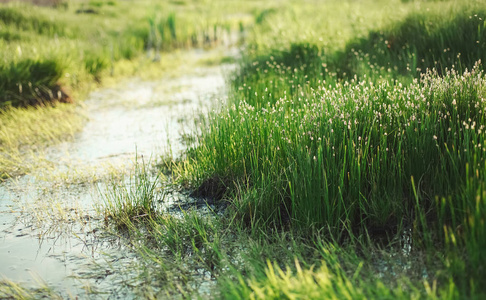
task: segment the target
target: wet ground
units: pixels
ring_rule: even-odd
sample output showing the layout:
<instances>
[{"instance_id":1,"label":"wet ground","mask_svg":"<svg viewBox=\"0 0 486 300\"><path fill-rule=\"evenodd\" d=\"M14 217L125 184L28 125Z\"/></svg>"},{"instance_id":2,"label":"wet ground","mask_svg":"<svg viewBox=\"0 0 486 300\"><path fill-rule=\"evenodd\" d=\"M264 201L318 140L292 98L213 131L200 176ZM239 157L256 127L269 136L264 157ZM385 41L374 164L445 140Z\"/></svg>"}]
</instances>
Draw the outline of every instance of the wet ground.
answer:
<instances>
[{"instance_id":1,"label":"wet ground","mask_svg":"<svg viewBox=\"0 0 486 300\"><path fill-rule=\"evenodd\" d=\"M45 284L63 296L69 297L97 292L104 296L116 295L123 298L130 297L130 292L124 289L117 281L130 281L131 275L118 271L126 268L137 260L114 237L105 238L102 229L103 224L95 208L100 205L99 192L106 180L128 171L135 160L154 161L162 154L170 150L176 156L186 147L183 136L194 128L194 118L224 93L224 75L232 66L221 66L211 67L195 65L191 72L152 81L144 81L134 78L111 88L102 89L92 92L80 109L88 118L86 125L74 140L48 148L46 157L53 167L0 184L0 276L26 287L37 287ZM205 52L195 52L187 55L205 57Z\"/></svg>"}]
</instances>

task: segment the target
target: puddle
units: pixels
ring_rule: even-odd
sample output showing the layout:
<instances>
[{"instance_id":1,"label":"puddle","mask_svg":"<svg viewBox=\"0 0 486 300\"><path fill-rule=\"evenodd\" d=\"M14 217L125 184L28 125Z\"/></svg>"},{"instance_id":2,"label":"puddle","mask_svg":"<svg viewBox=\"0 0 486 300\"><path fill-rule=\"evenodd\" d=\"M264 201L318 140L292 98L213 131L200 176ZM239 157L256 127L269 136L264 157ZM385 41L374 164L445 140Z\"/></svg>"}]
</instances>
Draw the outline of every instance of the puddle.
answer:
<instances>
[{"instance_id":1,"label":"puddle","mask_svg":"<svg viewBox=\"0 0 486 300\"><path fill-rule=\"evenodd\" d=\"M127 169L136 157L144 157L145 162L170 149L175 156L186 148L180 136L190 131L191 121L203 106L208 106L217 98L224 94L225 74L232 66L197 67L189 74L152 81L133 79L117 86L92 92L83 105L83 110L89 119L84 128L73 141L65 142L48 149L46 158L54 164L53 170L45 170L0 184L0 277L21 284L26 287L37 287L44 283L65 298L74 295L87 295L97 289L103 297L112 297L133 298L114 278L114 274L130 265L136 259L114 239L101 238L103 221L95 218L95 207L100 200L98 194L101 185L98 179Z\"/></svg>"}]
</instances>

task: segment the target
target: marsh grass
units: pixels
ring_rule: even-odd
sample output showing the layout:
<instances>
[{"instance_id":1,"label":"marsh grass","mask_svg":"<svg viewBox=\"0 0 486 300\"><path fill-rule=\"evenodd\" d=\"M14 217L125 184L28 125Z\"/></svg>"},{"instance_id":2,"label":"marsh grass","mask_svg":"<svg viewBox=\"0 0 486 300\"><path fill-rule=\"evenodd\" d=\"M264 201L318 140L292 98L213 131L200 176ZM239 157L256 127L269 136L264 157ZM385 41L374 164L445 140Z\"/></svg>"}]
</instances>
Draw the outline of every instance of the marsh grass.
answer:
<instances>
[{"instance_id":1,"label":"marsh grass","mask_svg":"<svg viewBox=\"0 0 486 300\"><path fill-rule=\"evenodd\" d=\"M64 194L63 201L59 201L61 193L52 193L48 195L41 194L42 199L37 199L31 202L21 204L21 214L18 219L26 228L33 228L31 235L37 239L41 245L45 241L54 241L53 246L57 243L61 245L65 242L75 237L81 241L85 241L86 235L94 226L99 219L91 216L91 211L78 202L71 195L71 199Z\"/></svg>"},{"instance_id":2,"label":"marsh grass","mask_svg":"<svg viewBox=\"0 0 486 300\"><path fill-rule=\"evenodd\" d=\"M83 91L88 83L99 83L106 77L114 76L118 63L134 60L144 53L153 61L159 61L163 55L161 51L167 52L176 49L195 47L211 47L230 38L230 32L235 30L236 22L246 24L245 18L226 18L225 14L234 12L241 8L241 4L223 5L214 10L215 5L202 5L195 3L185 6L149 1L136 3L118 2L114 5L96 5L88 4L91 8L85 8L84 3L72 2L67 9L57 7L37 7L24 3L10 3L0 6L0 35L2 42L0 47L5 55L0 63L0 106L21 106L34 105L48 101L60 100L68 103L73 100L65 91ZM88 15L87 10L95 12Z\"/></svg>"},{"instance_id":3,"label":"marsh grass","mask_svg":"<svg viewBox=\"0 0 486 300\"><path fill-rule=\"evenodd\" d=\"M230 202L224 216L210 215L206 218L195 212L182 210L180 216L162 214L155 207L157 185L143 166L129 183L118 182L107 192L103 215L121 231L132 233L124 237L141 258L142 275L150 286L145 296L202 295L196 284L200 272L217 283L211 289L217 297L229 299L332 298L358 299L381 298L481 298L484 294L484 270L486 263L483 253L486 215L485 188L485 77L479 60L484 59L484 8L472 0L466 3L417 1L405 4L397 1L331 2L320 5L289 2L269 4L253 12L257 25L247 37L249 45L233 80L227 105L202 118L196 141L179 161L162 164L176 185L194 188L196 196L213 197L213 201ZM165 39L178 40L183 33L173 29L180 23L178 14L150 19L151 48ZM385 4L384 10L372 10Z\"/></svg>"},{"instance_id":4,"label":"marsh grass","mask_svg":"<svg viewBox=\"0 0 486 300\"><path fill-rule=\"evenodd\" d=\"M331 34L327 36L318 28L299 35L286 34L317 21L312 18L297 18L309 8L303 4L290 13L285 4L261 15L260 25L248 39L250 45L233 80L228 106L215 111L202 121L203 128L194 146L187 151L187 158L174 166L175 180L212 192L215 199L229 199L232 216L253 231L269 227L286 228L325 228L322 234L338 244L365 236L375 243L391 243L405 232L410 232L413 248L445 262L442 268L446 279L427 282L418 289L416 281L406 292L398 285L393 288L378 281L364 283L361 289L348 288L351 283L339 272L328 272L334 264L323 264L321 268L298 271L300 265L289 261L277 267L271 260L252 281L237 276L238 285L249 292L237 291L240 297L300 297L306 285L323 293L337 293L332 289L339 285L344 298L364 298L376 295L395 297L473 297L484 294L482 272L486 263L480 249L486 213L484 205L485 125L485 79L481 62L484 58L484 8L473 1L460 4L448 2L441 8L430 2L406 4L393 21L382 21L385 26L375 28L356 20L342 29L348 34L341 38L341 48L330 44L336 37ZM326 285L328 273L338 283ZM434 257L437 247L444 249ZM285 23L285 17L296 21ZM279 286L293 287L289 291Z\"/></svg>"},{"instance_id":5,"label":"marsh grass","mask_svg":"<svg viewBox=\"0 0 486 300\"><path fill-rule=\"evenodd\" d=\"M135 278L128 279L126 283L137 282L134 293L150 297L172 297L176 295L182 295L187 298L198 294L198 286L209 280L215 285L213 276L220 271L222 257L219 252L221 240L219 235L225 232L220 223L210 216L202 216L196 211L186 211L182 210L177 214L164 213L160 211L156 214L144 217L143 221L139 218L118 217L109 219L106 225L122 223L111 233L122 239L129 248L138 263L132 266L131 272L138 274ZM126 212L132 212L129 208Z\"/></svg>"},{"instance_id":6,"label":"marsh grass","mask_svg":"<svg viewBox=\"0 0 486 300\"><path fill-rule=\"evenodd\" d=\"M229 299L303 298L308 297L319 299L319 295L337 295L341 298L398 298L402 299L421 298L448 297L458 292L453 282L439 282L436 275L447 271L447 267L436 261L431 263L427 257L427 253L418 249L409 250L403 241L395 241L393 245L377 245L365 235L357 236L345 242L329 238L328 231L317 226L305 229L289 228L284 230L276 226L255 222L250 229L229 209L222 215L211 213L202 215L199 210L182 210L178 213L161 213L142 222L134 218L126 218L123 227L115 230L135 254L138 264L130 267L139 277L130 279L126 282L137 282L136 291L145 297L173 297L180 294L186 297L207 297ZM408 264L411 254L420 265ZM438 253L431 261L443 259ZM115 220L110 218L108 225Z\"/></svg>"},{"instance_id":7,"label":"marsh grass","mask_svg":"<svg viewBox=\"0 0 486 300\"><path fill-rule=\"evenodd\" d=\"M130 170L128 166L121 166L117 164L106 163L95 166L83 166L75 163L67 162L66 165L67 170L57 171L48 170L44 172L43 171L39 171L34 174L36 181L41 182L49 183L54 186L59 187L72 187L81 186L81 187L93 185L108 180L119 180L128 174Z\"/></svg>"},{"instance_id":8,"label":"marsh grass","mask_svg":"<svg viewBox=\"0 0 486 300\"><path fill-rule=\"evenodd\" d=\"M77 107L64 104L62 105L46 105L42 107L16 108L11 108L5 109L0 112L0 147L1 151L0 160L0 178L4 179L10 177L24 174L41 167L49 168L50 163L44 159L43 150L48 146L73 137L76 132L80 129L85 118L77 112Z\"/></svg>"},{"instance_id":9,"label":"marsh grass","mask_svg":"<svg viewBox=\"0 0 486 300\"><path fill-rule=\"evenodd\" d=\"M375 85L371 83L351 81L329 89L326 85L300 88L302 96L295 99L281 98L275 101L270 92L256 93L253 100L244 101L210 117L207 130L200 139L198 148L188 151L198 163L190 166L199 170L195 174L216 174L221 178L234 178L251 193L255 187L257 192L252 194L253 203L235 204L246 208L247 213L254 213L264 218L277 218L287 213L296 224L327 224L337 230L345 219L352 228L365 226L370 230L394 229L402 219L413 223L410 215L416 207L410 179L418 178L420 206L425 214L434 204L434 196L454 195L465 182L465 164L482 165L484 153L482 148L484 133L480 124L484 123L483 92L484 79L481 71L475 69L462 75L451 70L443 79L429 72L421 81L405 87L398 83ZM244 194L238 198L244 202Z\"/></svg>"},{"instance_id":10,"label":"marsh grass","mask_svg":"<svg viewBox=\"0 0 486 300\"><path fill-rule=\"evenodd\" d=\"M367 37L350 41L344 50L338 55L338 59L334 63L340 76L348 78L357 74L360 78L364 76L374 79L390 78L399 79L405 84L406 77L418 77L428 69L434 68L441 74L454 66L460 72L471 69L478 60L485 61L486 34L484 20L486 13L484 7L467 4L463 6L455 6L438 10L427 10L423 12L412 11L402 20L385 29L371 31Z\"/></svg>"},{"instance_id":11,"label":"marsh grass","mask_svg":"<svg viewBox=\"0 0 486 300\"><path fill-rule=\"evenodd\" d=\"M160 184L158 175L153 176L147 169L146 165L142 157L142 161L139 165L138 159L135 160L134 173L129 175L128 178L122 177L122 179L115 179L111 181L106 190L99 191L103 198L103 203L98 209L104 217L107 223L112 222L119 228L130 228L135 223L148 221L155 218L161 212L158 208L158 202L163 201L164 196L159 190Z\"/></svg>"},{"instance_id":12,"label":"marsh grass","mask_svg":"<svg viewBox=\"0 0 486 300\"><path fill-rule=\"evenodd\" d=\"M447 269L443 264L434 260L440 259L440 254L431 261L424 252L414 250L410 253L403 253L400 247L380 247L373 241L367 240L365 236L354 239L347 244L329 239L322 235L321 230L314 231L307 229L303 231L292 229L283 232L275 231L260 232L256 234L246 232L237 234L242 238L239 248L239 255L233 256L227 270L218 279L218 285L223 299L321 299L323 294L332 299L367 299L371 298L388 299L396 298L401 299L422 298L429 299L442 298L451 299L458 297L460 289L447 276L443 276ZM238 241L233 246L238 247Z\"/></svg>"},{"instance_id":13,"label":"marsh grass","mask_svg":"<svg viewBox=\"0 0 486 300\"><path fill-rule=\"evenodd\" d=\"M334 270L330 270L329 266L324 262L317 268L302 268L296 259L295 264L296 271L292 271L288 266L284 269L277 265L268 261L263 280L253 279L248 282L246 288L241 288L244 284L239 286L229 283L236 290L231 290L226 297L234 297L240 299L246 299L250 298L255 299L299 299L303 298L310 299L322 299L322 297L333 299L367 299L370 297L377 297L381 299L408 299L422 296L418 291L408 292L403 291L401 287L391 290L384 285L379 281L374 285L367 283L361 283L356 286L357 279L360 275L358 269L354 275L350 278L343 274L339 267ZM429 296L435 297L435 291L431 289Z\"/></svg>"},{"instance_id":14,"label":"marsh grass","mask_svg":"<svg viewBox=\"0 0 486 300\"><path fill-rule=\"evenodd\" d=\"M339 3L332 1L324 5L313 7L288 3L272 10L279 12L270 14L265 19L264 24L256 28L254 33L248 37L248 44L239 80L235 80L235 86L240 87L249 80L262 80L273 83L279 93L276 97L281 96L286 87L278 85L280 77L292 78L295 85L308 83L314 86L318 80L325 80L331 84L336 80L349 80L357 76L359 80L379 82L394 79L406 84L432 68L441 73L452 67L461 72L472 68L477 60L484 60L485 35L484 20L485 14L484 7L474 1L466 1L460 4L453 1L443 1L439 4L431 1L418 1L407 4L399 4L392 1L380 1L346 4L336 7ZM318 12L327 18L306 18L298 16L307 16ZM398 5L400 9L393 10L392 5ZM292 19L292 26L285 25Z\"/></svg>"},{"instance_id":15,"label":"marsh grass","mask_svg":"<svg viewBox=\"0 0 486 300\"><path fill-rule=\"evenodd\" d=\"M301 298L320 299L323 295L340 295L336 299L398 298L407 299L419 297L430 298L452 295L457 291L453 284L438 287L435 277L421 278L425 268L432 274L445 271L443 265L430 266L423 253L413 252L414 257L424 257L420 266L403 265L401 259L408 260L407 255L397 256L401 249L378 249L368 240L355 240L346 246L326 239L319 230L291 230L282 231L270 228L250 231L233 223L232 218L222 218L215 215L202 216L196 211L183 211L181 216L161 215L144 224L134 222L131 235L125 237L138 258L140 265L136 267L144 283L138 287L148 297L172 297L176 295L187 297L207 297L229 299L262 299ZM206 287L201 283L211 281ZM374 263L372 259L377 259L379 263Z\"/></svg>"},{"instance_id":16,"label":"marsh grass","mask_svg":"<svg viewBox=\"0 0 486 300\"><path fill-rule=\"evenodd\" d=\"M27 288L17 283L7 280L0 280L0 297L7 299L29 299L42 298L59 299L63 299L60 295L55 292L45 284L41 284L42 288L30 289L32 288Z\"/></svg>"}]
</instances>

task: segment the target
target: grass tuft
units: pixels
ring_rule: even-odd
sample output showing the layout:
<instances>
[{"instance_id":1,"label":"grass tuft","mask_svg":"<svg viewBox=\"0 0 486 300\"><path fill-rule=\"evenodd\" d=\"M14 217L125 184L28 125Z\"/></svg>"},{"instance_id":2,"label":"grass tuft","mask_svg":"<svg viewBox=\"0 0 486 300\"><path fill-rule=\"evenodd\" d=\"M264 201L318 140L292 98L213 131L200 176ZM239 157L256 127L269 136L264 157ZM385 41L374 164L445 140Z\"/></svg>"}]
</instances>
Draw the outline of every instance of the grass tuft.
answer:
<instances>
[{"instance_id":1,"label":"grass tuft","mask_svg":"<svg viewBox=\"0 0 486 300\"><path fill-rule=\"evenodd\" d=\"M103 196L103 204L101 208L101 212L104 216L106 224L110 222L120 229L126 229L134 226L134 224L143 223L149 220L155 219L160 212L157 208L158 202L160 201L158 193L159 178L157 175L154 179L149 173L144 161L140 165L136 159L134 172L129 178L127 183L126 178L118 179L112 181L106 191L101 192Z\"/></svg>"}]
</instances>

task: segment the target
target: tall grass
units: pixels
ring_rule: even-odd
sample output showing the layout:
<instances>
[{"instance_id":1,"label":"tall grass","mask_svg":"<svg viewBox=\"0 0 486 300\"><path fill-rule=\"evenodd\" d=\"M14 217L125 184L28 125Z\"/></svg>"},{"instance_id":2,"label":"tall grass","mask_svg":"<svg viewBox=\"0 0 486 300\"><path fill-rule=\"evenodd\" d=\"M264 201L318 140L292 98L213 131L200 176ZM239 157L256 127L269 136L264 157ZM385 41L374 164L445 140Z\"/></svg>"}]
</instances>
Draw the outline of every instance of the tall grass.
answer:
<instances>
[{"instance_id":1,"label":"tall grass","mask_svg":"<svg viewBox=\"0 0 486 300\"><path fill-rule=\"evenodd\" d=\"M463 3L447 2L441 7L434 3L422 2L403 4L393 21L382 21L385 26L372 28L367 22L362 30L358 20L343 28L349 33L338 48L328 44L336 37L329 33L328 40L320 27L285 39L283 33L303 30L301 25L317 22L316 18L301 19L299 14L310 9L304 5L291 12L284 5L257 15L260 25L249 39L250 46L233 81L228 106L205 118L196 146L188 150L187 159L176 167L181 180L217 193L216 197L228 199L236 217L253 228L266 228L269 224L288 225L295 228L324 228L330 237L340 240L345 237L368 236L374 240L384 238L389 241L405 232L411 232L415 249L433 250L442 246L450 281L451 297L457 292L469 296L484 294L482 271L486 263L480 249L485 228L486 208L484 200L485 130L485 78L481 61L485 60L484 7L473 1ZM267 297L282 295L285 291L271 288L283 282L293 282L294 276L268 265L262 292L256 282L251 290ZM292 22L285 23L281 17L288 17ZM317 276L302 272L318 281Z\"/></svg>"},{"instance_id":2,"label":"tall grass","mask_svg":"<svg viewBox=\"0 0 486 300\"><path fill-rule=\"evenodd\" d=\"M453 66L460 72L473 67L476 61L480 59L484 61L485 27L484 21L486 14L485 7L474 1L466 1L460 4L453 1L443 1L439 3L428 1L421 1L405 4L399 4L394 1L372 2L338 4L334 2L314 7L303 5L284 6L276 13L263 13L264 20L249 39L244 70L236 84L240 85L246 81L245 76L282 76L280 70L272 70L274 64L283 64L283 67L305 73L309 77L297 76L293 81L298 84L311 83L323 79L329 80L334 79L349 80L356 76L360 79L372 80L376 82L398 78L403 84L410 82L412 78L417 78L428 69L434 68L441 72ZM313 18L303 17L318 13L323 18ZM400 9L392 9L393 5L397 5Z\"/></svg>"},{"instance_id":3,"label":"tall grass","mask_svg":"<svg viewBox=\"0 0 486 300\"><path fill-rule=\"evenodd\" d=\"M484 162L484 138L484 96L484 80L482 72L475 70L461 75L452 70L443 79L431 73L424 75L421 80L406 87L398 83L384 83L377 85L367 82L350 81L330 88L325 84L313 88L297 87L303 96L290 100L286 96L275 101L270 92L260 95L256 91L254 101L261 101L256 107L244 101L212 116L197 148L191 151L200 175L204 170L212 176L229 177L246 186L251 194L256 187L261 197L250 197L251 203L238 203L246 212L268 218L277 218L283 214L289 214L294 222L326 224L339 229L343 220L349 220L351 227L366 225L369 230L382 230L396 227L404 220L410 220L415 206L411 182L412 176L420 187L421 205L426 211L433 205L435 196L454 195L464 184L466 176L465 165ZM239 195L239 199L248 199L243 195Z\"/></svg>"},{"instance_id":4,"label":"tall grass","mask_svg":"<svg viewBox=\"0 0 486 300\"><path fill-rule=\"evenodd\" d=\"M402 20L388 28L371 31L367 37L355 40L350 42L337 60L336 65L344 78L357 74L361 76L366 75L370 78L399 78L403 80L407 77L417 77L428 69L434 68L441 73L453 66L460 72L473 67L476 61L485 59L486 35L486 25L484 21L486 14L485 7L470 5L465 5L461 7L454 6L448 9L431 10L418 12L414 11L410 13Z\"/></svg>"},{"instance_id":5,"label":"tall grass","mask_svg":"<svg viewBox=\"0 0 486 300\"><path fill-rule=\"evenodd\" d=\"M125 184L115 184L104 209L107 221L136 233L134 243L151 275L150 280L168 286L168 294L181 291L189 298L195 290L185 284L195 277L196 270L218 279L223 298L364 298L479 298L484 295L486 257L483 253L486 211L485 190L486 152L485 148L486 104L485 75L480 61L485 59L484 7L472 0L464 3L420 1L402 3L398 1L331 2L321 5L290 1L269 3L252 12L257 24L248 38L249 44L231 84L228 105L202 119L196 143L173 169L176 183L193 185L197 195L227 200L230 204L225 216L215 222L184 210L179 218L159 213L154 206L156 184L147 177L147 170L142 170L128 190ZM217 41L221 29L217 23L207 22L200 34L182 26L185 16L170 13L150 15L142 25L131 30L143 36L143 49L166 49ZM384 258L373 259L381 251L386 252L394 268L403 260L429 267L434 259L436 266L424 276L422 268L399 279L394 269L379 268ZM106 68L95 57L90 65L93 70ZM408 250L392 248L397 244L407 244ZM377 272L394 278L373 278ZM380 249L384 240L387 248Z\"/></svg>"}]
</instances>

